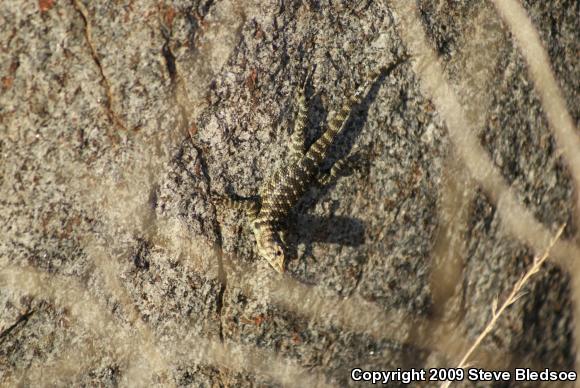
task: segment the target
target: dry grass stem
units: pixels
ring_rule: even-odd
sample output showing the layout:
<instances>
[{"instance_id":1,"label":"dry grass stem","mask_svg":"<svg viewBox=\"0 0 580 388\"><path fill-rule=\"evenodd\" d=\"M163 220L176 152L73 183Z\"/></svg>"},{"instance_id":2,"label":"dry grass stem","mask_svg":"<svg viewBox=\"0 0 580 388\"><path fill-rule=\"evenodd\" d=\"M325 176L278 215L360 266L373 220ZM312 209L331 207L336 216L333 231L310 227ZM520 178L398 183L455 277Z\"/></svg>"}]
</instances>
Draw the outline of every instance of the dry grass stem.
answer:
<instances>
[{"instance_id":1,"label":"dry grass stem","mask_svg":"<svg viewBox=\"0 0 580 388\"><path fill-rule=\"evenodd\" d=\"M530 268L515 284L513 288L501 306L498 308L498 301L496 298L492 303L492 318L465 354L457 366L457 368L467 368L467 361L489 333L493 330L499 318L507 308L513 304L526 294L522 290L532 276L539 272L541 266L547 259L550 251L560 237L566 225L567 224L563 224L550 242L544 253L541 257L535 257L533 264ZM441 385L442 388L449 386L450 382L448 381Z\"/></svg>"}]
</instances>

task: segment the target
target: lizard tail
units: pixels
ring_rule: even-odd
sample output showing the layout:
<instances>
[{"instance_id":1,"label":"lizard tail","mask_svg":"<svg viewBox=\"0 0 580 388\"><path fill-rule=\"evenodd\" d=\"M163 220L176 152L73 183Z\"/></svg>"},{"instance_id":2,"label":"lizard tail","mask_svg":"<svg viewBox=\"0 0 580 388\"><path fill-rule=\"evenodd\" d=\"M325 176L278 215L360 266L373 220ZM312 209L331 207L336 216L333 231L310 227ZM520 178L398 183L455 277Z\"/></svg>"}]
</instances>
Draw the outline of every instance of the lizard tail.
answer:
<instances>
[{"instance_id":1,"label":"lizard tail","mask_svg":"<svg viewBox=\"0 0 580 388\"><path fill-rule=\"evenodd\" d=\"M306 155L306 157L319 164L326 158L329 147L335 138L344 128L353 106L360 104L368 88L375 83L378 78L381 74L384 68L379 68L378 70L370 74L365 84L346 100L339 112L330 120L328 128L322 136L311 146Z\"/></svg>"}]
</instances>

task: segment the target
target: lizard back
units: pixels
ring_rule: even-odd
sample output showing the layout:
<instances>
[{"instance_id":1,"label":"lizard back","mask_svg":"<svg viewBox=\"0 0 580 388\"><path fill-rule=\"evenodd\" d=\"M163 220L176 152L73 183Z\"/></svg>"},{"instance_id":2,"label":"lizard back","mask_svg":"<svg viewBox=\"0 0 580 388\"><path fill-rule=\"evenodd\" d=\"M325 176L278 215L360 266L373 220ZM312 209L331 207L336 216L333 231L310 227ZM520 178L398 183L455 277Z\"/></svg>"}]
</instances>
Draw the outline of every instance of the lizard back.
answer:
<instances>
[{"instance_id":1,"label":"lizard back","mask_svg":"<svg viewBox=\"0 0 580 388\"><path fill-rule=\"evenodd\" d=\"M258 217L258 223L276 224L286 217L291 209L298 201L314 180L318 171L318 167L314 161L306 157L301 157L289 165L280 167L266 184L265 188L261 194L262 198L262 205Z\"/></svg>"}]
</instances>

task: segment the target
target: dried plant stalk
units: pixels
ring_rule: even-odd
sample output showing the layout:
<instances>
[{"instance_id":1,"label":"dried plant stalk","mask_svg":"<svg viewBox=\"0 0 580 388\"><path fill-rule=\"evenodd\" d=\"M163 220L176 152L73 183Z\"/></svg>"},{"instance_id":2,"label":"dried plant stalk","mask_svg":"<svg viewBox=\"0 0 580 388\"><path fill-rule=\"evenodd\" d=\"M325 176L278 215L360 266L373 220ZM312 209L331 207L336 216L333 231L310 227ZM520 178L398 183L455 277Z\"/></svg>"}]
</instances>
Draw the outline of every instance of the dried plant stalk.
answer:
<instances>
[{"instance_id":1,"label":"dried plant stalk","mask_svg":"<svg viewBox=\"0 0 580 388\"><path fill-rule=\"evenodd\" d=\"M465 354L457 366L457 368L465 368L468 366L467 361L486 336L490 333L495 326L499 318L507 308L517 301L525 294L522 290L532 276L539 272L542 265L547 259L550 251L560 237L566 225L565 223L560 228L549 244L545 251L541 257L535 257L533 265L530 268L515 284L509 295L500 307L497 307L498 303L497 298L492 301L492 318ZM447 388L450 384L449 380L441 385L442 388Z\"/></svg>"}]
</instances>

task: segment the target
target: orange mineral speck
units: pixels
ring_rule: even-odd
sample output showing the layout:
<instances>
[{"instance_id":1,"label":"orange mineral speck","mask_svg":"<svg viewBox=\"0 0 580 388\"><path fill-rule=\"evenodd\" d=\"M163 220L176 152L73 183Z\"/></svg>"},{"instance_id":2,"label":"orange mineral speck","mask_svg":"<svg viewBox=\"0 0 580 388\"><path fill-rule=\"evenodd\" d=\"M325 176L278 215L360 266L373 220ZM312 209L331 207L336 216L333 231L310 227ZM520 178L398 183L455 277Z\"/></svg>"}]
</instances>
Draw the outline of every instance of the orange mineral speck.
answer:
<instances>
[{"instance_id":1,"label":"orange mineral speck","mask_svg":"<svg viewBox=\"0 0 580 388\"><path fill-rule=\"evenodd\" d=\"M168 26L171 26L176 15L176 9L170 6L165 10L165 21Z\"/></svg>"},{"instance_id":2,"label":"orange mineral speck","mask_svg":"<svg viewBox=\"0 0 580 388\"><path fill-rule=\"evenodd\" d=\"M254 318L254 322L256 326L259 326L264 322L265 318L263 315L260 315Z\"/></svg>"},{"instance_id":3,"label":"orange mineral speck","mask_svg":"<svg viewBox=\"0 0 580 388\"><path fill-rule=\"evenodd\" d=\"M293 333L292 335L291 342L295 345L297 345L302 343L302 339L300 335L297 333Z\"/></svg>"},{"instance_id":4,"label":"orange mineral speck","mask_svg":"<svg viewBox=\"0 0 580 388\"><path fill-rule=\"evenodd\" d=\"M53 6L55 2L55 0L39 0L39 8L41 12L46 12L50 10Z\"/></svg>"},{"instance_id":5,"label":"orange mineral speck","mask_svg":"<svg viewBox=\"0 0 580 388\"><path fill-rule=\"evenodd\" d=\"M198 129L195 123L194 123L189 127L188 131L191 137L193 137L197 135Z\"/></svg>"},{"instance_id":6,"label":"orange mineral speck","mask_svg":"<svg viewBox=\"0 0 580 388\"><path fill-rule=\"evenodd\" d=\"M13 83L13 78L9 76L4 76L6 77L2 77L1 82L3 89L9 89L12 87Z\"/></svg>"}]
</instances>

